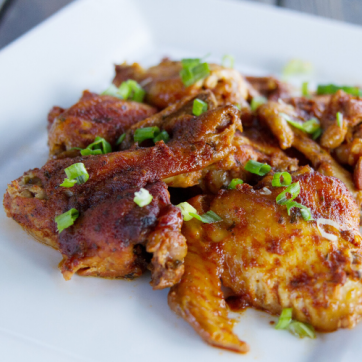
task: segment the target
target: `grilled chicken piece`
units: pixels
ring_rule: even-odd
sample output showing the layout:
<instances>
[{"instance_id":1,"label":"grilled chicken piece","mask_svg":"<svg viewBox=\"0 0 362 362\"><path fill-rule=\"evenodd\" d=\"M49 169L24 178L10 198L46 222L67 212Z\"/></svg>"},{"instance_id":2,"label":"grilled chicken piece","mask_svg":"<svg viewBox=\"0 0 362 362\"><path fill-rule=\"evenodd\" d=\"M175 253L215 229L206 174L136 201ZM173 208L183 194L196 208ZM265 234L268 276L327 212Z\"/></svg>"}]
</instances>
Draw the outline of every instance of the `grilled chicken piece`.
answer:
<instances>
[{"instance_id":1,"label":"grilled chicken piece","mask_svg":"<svg viewBox=\"0 0 362 362\"><path fill-rule=\"evenodd\" d=\"M234 137L233 142L233 150L223 159L207 167L202 170L173 177L164 180L169 186L183 188L199 185L204 192L216 194L221 188L226 188L234 178L239 178L246 182L256 183L261 178L243 169L249 160L253 160L271 165L275 171L295 171L298 167L298 160L289 157L275 145L268 135L256 128L249 128L241 134L237 132Z\"/></svg>"},{"instance_id":2,"label":"grilled chicken piece","mask_svg":"<svg viewBox=\"0 0 362 362\"><path fill-rule=\"evenodd\" d=\"M343 182L354 198L359 208L362 204L362 192L355 185L351 174L334 160L332 156L304 133L301 131L294 129L294 137L293 146L310 160L314 168L323 175L336 177Z\"/></svg>"},{"instance_id":3,"label":"grilled chicken piece","mask_svg":"<svg viewBox=\"0 0 362 362\"><path fill-rule=\"evenodd\" d=\"M132 65L123 64L116 66L116 75L113 82L116 86L129 79L136 80L143 87L146 92L146 102L160 109L164 108L175 103L185 97L195 95L204 89L210 89L216 97L218 105L231 104L238 104L247 107L246 99L248 95L247 83L238 71L220 66L215 64L209 64L210 70L210 74L205 78L188 87L184 86L179 74L182 68L181 62L164 59L161 63L146 70L136 63Z\"/></svg>"},{"instance_id":4,"label":"grilled chicken piece","mask_svg":"<svg viewBox=\"0 0 362 362\"><path fill-rule=\"evenodd\" d=\"M268 176L254 188L244 183L233 190L221 190L216 197L208 196L197 196L189 202L202 214L210 209L223 219L220 223L204 224L195 219L184 223L182 230L187 239L189 252L185 259L185 272L180 282L172 288L169 294L169 306L190 323L199 334L210 344L239 352L245 352L246 346L232 332L232 324L227 321L227 311L221 290L220 277L225 286L231 289L234 295L244 300L250 305L273 314L280 314L283 308L293 308L293 318L313 325L317 330L326 331L353 327L362 316L362 261L361 236L359 230L359 209L343 183L336 178L324 176L306 167L293 174L293 182L299 182L301 191L295 200L311 209L314 221L304 221L298 209L293 208L289 217L286 206L276 204L276 198L286 187L271 187L272 176ZM325 225L323 231L333 235L335 241L328 240L319 232L316 220L320 218L329 219L339 224L339 230ZM270 190L270 194L265 194L265 186Z\"/></svg>"},{"instance_id":5,"label":"grilled chicken piece","mask_svg":"<svg viewBox=\"0 0 362 362\"><path fill-rule=\"evenodd\" d=\"M284 82L282 82L271 76L262 77L246 76L245 78L249 85L249 97L253 98L260 95L265 97L271 101L277 101L280 99L289 98L291 95L292 89L290 85Z\"/></svg>"},{"instance_id":6,"label":"grilled chicken piece","mask_svg":"<svg viewBox=\"0 0 362 362\"><path fill-rule=\"evenodd\" d=\"M30 171L15 181L9 186L4 198L4 206L8 216L21 224L23 228L39 240L60 250L63 256L61 269L66 279L79 270L80 274L110 277L124 277L130 274L139 275L143 269L139 258L140 252L134 253L134 245L143 245L147 252L153 253L152 264L153 287L157 289L170 286L178 281L183 271L183 258L186 253L186 245L180 231L182 221L179 209L170 205L169 198L165 185L158 181L179 174L199 170L223 158L230 152L231 144L236 128L240 127L239 112L234 106L226 106L204 113L200 117L190 116L178 117L169 133L173 136L166 146L162 140L152 147L134 149L129 151L109 153L104 155L69 158L49 161L43 168ZM89 179L86 183L69 188L59 187L66 176L64 170L71 165L79 162L83 163L89 175ZM73 226L57 234L54 218L72 208L78 209L80 215ZM143 187L148 188L154 199L151 204L142 209L133 202L134 192Z\"/></svg>"},{"instance_id":7,"label":"grilled chicken piece","mask_svg":"<svg viewBox=\"0 0 362 362\"><path fill-rule=\"evenodd\" d=\"M55 107L49 112L48 120L50 157L54 158L73 157L78 155L80 151L72 150L73 147L81 148L85 148L94 141L96 136L104 138L114 147L118 137L126 131L131 125L152 115L156 112L156 109L145 104L129 101L122 100L108 95L99 95L85 91L81 99L74 105L66 110L59 107Z\"/></svg>"},{"instance_id":8,"label":"grilled chicken piece","mask_svg":"<svg viewBox=\"0 0 362 362\"><path fill-rule=\"evenodd\" d=\"M347 134L348 128L352 128L362 122L362 98L354 97L340 90L332 96L328 105L322 116L321 121L324 131L320 141L322 146L328 148L333 149L341 145L345 139ZM343 114L343 122L341 126L338 125L336 121L336 115L338 111Z\"/></svg>"}]
</instances>

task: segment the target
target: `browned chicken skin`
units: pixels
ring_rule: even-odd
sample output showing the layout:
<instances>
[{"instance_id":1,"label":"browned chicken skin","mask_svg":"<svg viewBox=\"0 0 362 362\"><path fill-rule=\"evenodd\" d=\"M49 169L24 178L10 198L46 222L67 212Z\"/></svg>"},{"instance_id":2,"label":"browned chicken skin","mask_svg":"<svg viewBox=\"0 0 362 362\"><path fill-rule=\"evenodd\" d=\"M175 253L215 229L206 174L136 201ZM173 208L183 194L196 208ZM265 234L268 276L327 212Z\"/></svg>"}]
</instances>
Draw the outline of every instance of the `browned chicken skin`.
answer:
<instances>
[{"instance_id":1,"label":"browned chicken skin","mask_svg":"<svg viewBox=\"0 0 362 362\"><path fill-rule=\"evenodd\" d=\"M210 74L204 79L197 82L189 87L185 87L180 77L180 72L182 68L181 62L164 59L161 63L146 70L136 63L132 65L123 64L116 66L116 75L113 82L117 87L124 81L131 79L135 80L142 85L146 92L146 102L160 109L162 109L178 101L187 96L191 96L195 95L204 89L208 89L212 91L217 99L218 105L231 104L247 105L245 101L248 93L247 84L242 76L236 70L226 68L216 64L209 64L210 70Z\"/></svg>"},{"instance_id":2,"label":"browned chicken skin","mask_svg":"<svg viewBox=\"0 0 362 362\"><path fill-rule=\"evenodd\" d=\"M236 128L241 127L237 108L230 106L225 106L205 113L199 117L191 116L178 117L171 130L172 137L167 146L162 140L152 147L112 153L104 155L69 158L50 161L41 169L36 169L28 172L10 185L4 199L4 204L7 214L21 224L24 228L38 239L54 247L59 248L63 256L61 269L66 279L79 270L86 275L96 275L110 277L121 277L141 274L142 268L138 254L133 253L133 245L143 244L147 251L154 254L151 265L153 273L153 288L162 288L172 285L179 280L183 271L183 258L186 253L186 245L180 231L182 222L180 210L171 205L166 187L160 180L183 173L201 169L225 157L231 148L231 144ZM64 169L77 162L83 163L89 175L87 183L68 188L59 187L65 177ZM78 209L80 216L74 226L57 234L54 218L72 208ZM134 192L143 187L149 188L151 194L155 193L153 203L141 209L133 202ZM106 229L100 223L97 231L97 223L103 219ZM104 239L104 232L110 233L109 238Z\"/></svg>"},{"instance_id":3,"label":"browned chicken skin","mask_svg":"<svg viewBox=\"0 0 362 362\"><path fill-rule=\"evenodd\" d=\"M38 240L60 251L63 258L59 266L66 280L74 274L112 278L134 278L151 269L153 289L171 288L168 299L171 309L184 318L208 344L239 353L246 353L250 347L232 332L234 320L229 319L223 288L227 287L233 299L278 316L284 308L293 308L293 319L313 325L317 330L326 331L353 327L362 316L362 237L359 230L362 182L362 100L340 91L331 96L293 97L291 86L272 77L243 77L238 71L209 63L210 75L185 88L180 76L182 62L165 59L157 65L145 70L138 63L117 65L113 83L117 86L130 79L136 80L146 92L145 104L122 100L108 95L99 95L85 91L81 99L69 109L54 107L48 115L50 159L41 169L30 170L9 185L3 201L6 213ZM300 182L300 192L295 201L310 209L313 219L305 222L299 209L294 207L288 215L287 207L276 203L276 198L286 187L272 187L273 173L281 171L291 172L294 182ZM200 215L212 209L222 220L208 225L195 219L184 222L180 208L173 205L175 192L183 201L195 195L190 201ZM60 187L66 176L64 170L75 163L83 163L90 177L85 183L68 188ZM154 126L168 133L170 139L167 144L148 139L140 143L134 141L136 129ZM113 153L81 157L75 148L86 148L97 136L104 138L111 144ZM318 141L288 123L283 113L301 125L312 118L320 120L324 132ZM54 218L72 208L79 210L79 216L73 225L58 233ZM271 172L264 177L245 170L245 165L251 160L271 165ZM135 192L145 188L153 197L148 205L141 207L134 201ZM194 116L193 104L196 97L207 104L207 111L200 116ZM262 95L269 101L254 110L249 104L253 98ZM231 191L227 188L235 177L244 181ZM336 124L336 112L342 112L344 119L341 127ZM339 228L328 225L316 226L319 219L328 220ZM351 172L337 162L356 168L352 179ZM126 135L120 145L115 144L122 133Z\"/></svg>"},{"instance_id":4,"label":"browned chicken skin","mask_svg":"<svg viewBox=\"0 0 362 362\"><path fill-rule=\"evenodd\" d=\"M75 156L80 153L72 148L85 148L94 141L96 136L104 138L113 146L115 146L117 139L121 135L133 124L150 116L156 112L156 109L144 104L120 99L106 95L99 95L85 91L81 99L74 105L66 110L55 106L50 112L48 118L49 131L48 140L51 158L57 158Z\"/></svg>"},{"instance_id":5,"label":"browned chicken skin","mask_svg":"<svg viewBox=\"0 0 362 362\"><path fill-rule=\"evenodd\" d=\"M236 190L221 190L216 197L199 196L189 201L201 214L211 209L222 218L221 222L213 224L203 224L195 218L185 223L182 230L187 239L189 252L185 260L185 272L179 284L172 287L169 296L170 307L192 325L199 334L210 344L239 352L246 352L247 346L232 333L232 323L227 320L227 311L221 289L220 277L225 286L231 289L235 295L243 299L250 305L277 315L285 308L293 308L293 318L311 324L319 330L332 331L338 328L353 327L362 315L362 286L361 279L362 263L361 236L359 232L359 209L342 182L332 177L322 176L306 167L293 175L293 182L299 182L301 189L297 201L310 208L315 220L321 218L333 220L339 224L340 230L325 226L325 230L338 238L333 242L323 237L317 228L316 221L305 221L297 208L293 208L289 217L286 207L276 203L276 197L284 188L271 186L272 177L268 176L254 188L246 184L238 185ZM265 186L270 190L270 195L264 192Z\"/></svg>"}]
</instances>

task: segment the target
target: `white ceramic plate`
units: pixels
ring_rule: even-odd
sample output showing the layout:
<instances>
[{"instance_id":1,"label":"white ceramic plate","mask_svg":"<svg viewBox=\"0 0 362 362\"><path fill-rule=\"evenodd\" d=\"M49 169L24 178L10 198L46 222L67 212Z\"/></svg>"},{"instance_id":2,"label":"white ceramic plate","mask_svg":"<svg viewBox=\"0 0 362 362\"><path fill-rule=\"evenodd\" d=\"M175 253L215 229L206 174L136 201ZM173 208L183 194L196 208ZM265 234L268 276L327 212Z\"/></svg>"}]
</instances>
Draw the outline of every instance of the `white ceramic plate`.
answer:
<instances>
[{"instance_id":1,"label":"white ceramic plate","mask_svg":"<svg viewBox=\"0 0 362 362\"><path fill-rule=\"evenodd\" d=\"M196 0L163 1L159 0L83 0L73 4L0 52L0 189L3 194L7 183L23 174L25 170L43 165L47 159L46 132L46 112L55 104L66 107L76 102L84 88L99 92L107 87L113 76L113 63L137 60L147 66L158 62L162 56L169 55L174 57L201 56L211 52L211 60L219 60L224 53L232 53L236 58L238 68L249 73L277 73L290 58L302 58L315 63L317 79L354 84L361 82L362 32L360 28L253 4L234 1ZM167 291L151 291L148 274L133 282L75 277L66 283L57 268L60 254L34 241L13 220L7 219L1 207L0 215L0 360L5 362L24 361L30 362L85 361L89 362L138 361L237 361L358 361L362 353L362 324L353 330L318 336L316 340L299 340L286 332L275 331L269 322L276 319L264 313L249 310L241 316L235 329L239 336L250 344L251 352L244 356L212 348L204 343L187 323L175 316L167 306Z\"/></svg>"}]
</instances>

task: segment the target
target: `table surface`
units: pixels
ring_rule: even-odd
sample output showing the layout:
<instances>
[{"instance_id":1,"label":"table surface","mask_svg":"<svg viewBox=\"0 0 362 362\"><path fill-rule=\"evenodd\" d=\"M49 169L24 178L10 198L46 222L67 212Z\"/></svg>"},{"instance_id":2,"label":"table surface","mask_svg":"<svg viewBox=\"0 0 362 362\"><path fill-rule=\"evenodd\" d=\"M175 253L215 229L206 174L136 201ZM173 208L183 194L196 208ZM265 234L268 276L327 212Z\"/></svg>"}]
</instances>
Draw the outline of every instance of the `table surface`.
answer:
<instances>
[{"instance_id":1,"label":"table surface","mask_svg":"<svg viewBox=\"0 0 362 362\"><path fill-rule=\"evenodd\" d=\"M0 0L0 49L8 44L63 7L75 0ZM362 0L234 0L237 1L252 1L277 6L289 8L294 10L326 17L351 23L362 25Z\"/></svg>"}]
</instances>

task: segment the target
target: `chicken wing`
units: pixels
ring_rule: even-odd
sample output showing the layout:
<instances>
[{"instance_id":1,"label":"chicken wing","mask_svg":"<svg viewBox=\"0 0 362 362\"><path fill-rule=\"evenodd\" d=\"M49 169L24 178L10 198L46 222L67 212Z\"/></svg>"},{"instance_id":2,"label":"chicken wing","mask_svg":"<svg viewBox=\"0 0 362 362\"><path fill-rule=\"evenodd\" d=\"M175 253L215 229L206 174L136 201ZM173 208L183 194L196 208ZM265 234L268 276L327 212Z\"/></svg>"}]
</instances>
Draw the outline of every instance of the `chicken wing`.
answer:
<instances>
[{"instance_id":1,"label":"chicken wing","mask_svg":"<svg viewBox=\"0 0 362 362\"><path fill-rule=\"evenodd\" d=\"M237 104L247 106L246 99L248 95L247 83L238 71L220 66L216 64L209 64L210 70L210 74L205 78L188 87L185 87L180 77L180 72L182 68L181 62L164 59L161 63L146 70L136 63L132 65L123 64L116 66L116 75L113 82L117 87L124 81L131 79L136 80L143 87L146 92L146 102L160 109L164 108L175 103L185 97L195 95L204 89L210 89L216 97L218 105L231 104Z\"/></svg>"},{"instance_id":2,"label":"chicken wing","mask_svg":"<svg viewBox=\"0 0 362 362\"><path fill-rule=\"evenodd\" d=\"M223 219L220 223L204 224L194 219L184 223L182 231L186 237L190 253L185 258L185 272L180 282L171 289L169 299L170 308L185 318L208 343L235 351L245 352L245 344L232 334L231 323L226 320L226 309L221 292L219 280L237 296L252 306L278 315L284 308L293 308L293 318L311 324L320 331L327 331L353 327L362 316L362 259L361 236L359 230L359 208L342 182L335 178L321 175L307 166L293 174L293 182L299 182L301 191L296 201L310 208L314 220L305 222L298 209L293 208L289 217L286 206L276 204L276 198L285 188L271 186L272 177L268 176L254 188L244 183L233 190L221 190L216 197L198 196L189 201L201 214L211 209ZM339 225L338 229L326 225L324 232L334 235L330 240L325 238L318 229L317 222L320 218L331 220ZM270 193L265 193L265 187L269 189ZM204 277L199 276L201 271Z\"/></svg>"},{"instance_id":3,"label":"chicken wing","mask_svg":"<svg viewBox=\"0 0 362 362\"><path fill-rule=\"evenodd\" d=\"M4 206L8 216L14 219L39 240L60 250L63 256L61 270L67 280L75 271L85 275L96 275L110 277L123 277L130 274L139 275L143 269L138 255L133 254L133 245L143 245L147 252L154 253L151 264L154 289L172 285L178 281L183 271L183 258L186 253L186 245L180 231L182 222L180 210L170 205L169 196L165 186L160 180L183 173L199 170L223 158L230 152L231 144L236 128L241 126L238 111L234 106L225 106L205 113L198 117L192 116L178 117L170 131L171 139L167 146L162 140L152 147L142 148L96 156L75 157L49 161L43 168L30 171L15 181L9 186L4 198ZM65 177L64 169L76 163L83 163L89 175L89 179L86 183L68 188L59 187ZM72 208L78 210L80 215L74 226L57 234L54 218ZM142 188L148 188L154 199L150 205L144 208L137 207L133 201L134 192Z\"/></svg>"},{"instance_id":4,"label":"chicken wing","mask_svg":"<svg viewBox=\"0 0 362 362\"><path fill-rule=\"evenodd\" d=\"M72 148L85 148L94 141L96 136L104 138L114 147L118 138L122 134L133 124L150 116L156 112L154 108L142 103L127 101L106 95L99 95L85 91L81 99L74 105L66 110L59 107L54 107L50 112L48 118L48 140L51 158L57 158L75 156L80 153Z\"/></svg>"}]
</instances>

